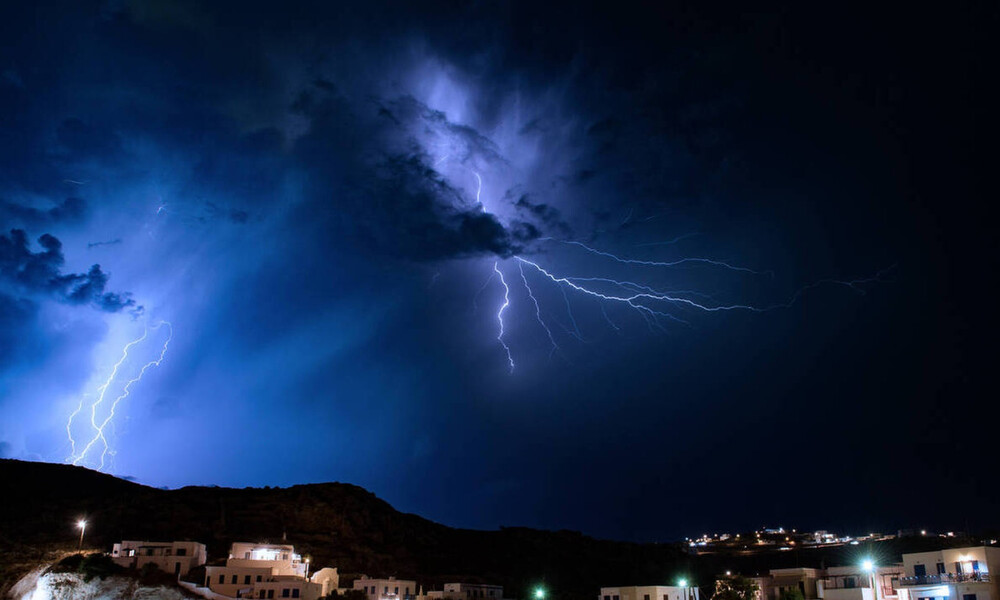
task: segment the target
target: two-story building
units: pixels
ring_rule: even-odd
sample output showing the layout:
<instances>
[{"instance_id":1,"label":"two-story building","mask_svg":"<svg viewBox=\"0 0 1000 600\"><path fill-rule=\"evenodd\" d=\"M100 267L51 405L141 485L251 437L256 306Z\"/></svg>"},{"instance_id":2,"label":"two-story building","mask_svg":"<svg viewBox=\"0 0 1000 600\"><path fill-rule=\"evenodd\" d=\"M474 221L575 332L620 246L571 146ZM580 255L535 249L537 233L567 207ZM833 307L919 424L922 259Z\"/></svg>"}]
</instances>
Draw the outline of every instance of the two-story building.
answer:
<instances>
[{"instance_id":1,"label":"two-story building","mask_svg":"<svg viewBox=\"0 0 1000 600\"><path fill-rule=\"evenodd\" d=\"M373 578L363 575L353 582L353 589L363 591L367 596L368 600L414 600L418 594L416 580L401 580L391 577L381 579Z\"/></svg>"},{"instance_id":2,"label":"two-story building","mask_svg":"<svg viewBox=\"0 0 1000 600\"><path fill-rule=\"evenodd\" d=\"M185 541L163 542L125 540L114 544L111 556L114 563L126 568L138 569L148 564L154 564L161 570L179 577L184 576L193 568L205 564L207 559L206 546L197 542Z\"/></svg>"},{"instance_id":3,"label":"two-story building","mask_svg":"<svg viewBox=\"0 0 1000 600\"><path fill-rule=\"evenodd\" d=\"M698 586L673 586L652 585L644 586L601 587L598 600L700 600Z\"/></svg>"},{"instance_id":4,"label":"two-story building","mask_svg":"<svg viewBox=\"0 0 1000 600\"><path fill-rule=\"evenodd\" d=\"M339 585L339 576L335 568L324 568L308 576L308 560L303 561L292 545L256 544L239 542L232 545L225 566L206 566L205 586L215 593L234 598L253 598L262 599L285 598L300 598L306 600L315 600L336 590Z\"/></svg>"},{"instance_id":5,"label":"two-story building","mask_svg":"<svg viewBox=\"0 0 1000 600\"><path fill-rule=\"evenodd\" d=\"M823 576L823 571L815 568L797 567L795 568L770 569L771 585L775 598L780 598L782 593L797 588L806 600L814 600L818 599L817 583Z\"/></svg>"},{"instance_id":6,"label":"two-story building","mask_svg":"<svg viewBox=\"0 0 1000 600\"><path fill-rule=\"evenodd\" d=\"M497 585L481 584L459 583L446 583L443 590L437 591L428 591L424 597L428 600L503 600L503 587Z\"/></svg>"},{"instance_id":7,"label":"two-story building","mask_svg":"<svg viewBox=\"0 0 1000 600\"><path fill-rule=\"evenodd\" d=\"M899 600L898 587L899 580L903 577L904 569L902 564L873 567L869 571L860 566L849 566L833 567L826 569L823 578L816 582L818 599L827 600ZM874 578L875 588L871 587Z\"/></svg>"},{"instance_id":8,"label":"two-story building","mask_svg":"<svg viewBox=\"0 0 1000 600\"><path fill-rule=\"evenodd\" d=\"M899 581L901 594L905 591L909 598L901 600L1000 600L996 579L991 576L991 572L1000 569L1000 548L980 546L948 549L938 551L904 554L903 559L904 576Z\"/></svg>"}]
</instances>

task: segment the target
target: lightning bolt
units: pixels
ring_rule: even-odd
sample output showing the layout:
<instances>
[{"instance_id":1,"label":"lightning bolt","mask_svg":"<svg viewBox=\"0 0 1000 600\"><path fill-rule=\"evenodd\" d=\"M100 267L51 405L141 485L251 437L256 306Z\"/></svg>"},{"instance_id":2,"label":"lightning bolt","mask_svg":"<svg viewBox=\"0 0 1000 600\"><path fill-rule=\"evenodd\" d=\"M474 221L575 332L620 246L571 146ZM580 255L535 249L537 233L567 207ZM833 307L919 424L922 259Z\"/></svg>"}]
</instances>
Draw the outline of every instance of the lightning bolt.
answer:
<instances>
[{"instance_id":1,"label":"lightning bolt","mask_svg":"<svg viewBox=\"0 0 1000 600\"><path fill-rule=\"evenodd\" d=\"M156 325L145 329L143 335L126 345L122 357L115 366L107 381L99 389L99 394L98 398L91 407L91 425L96 432L78 455L75 451L75 443L70 436L73 453L66 461L78 466L99 441L102 445L98 470L102 470L105 466L105 460L109 450L109 444L104 431L113 422L118 404L129 396L132 386L139 382L148 370L161 364L166 354L173 335L172 324L166 321L161 321ZM150 330L155 331L165 326L169 332L157 358L146 363L135 376L126 382L121 393L112 403L107 417L98 425L96 416L97 408L103 401L108 388L117 376L118 369L128 356L128 351L147 337ZM71 418L67 425L67 432L70 432ZM82 409L82 399L81 404L73 416Z\"/></svg>"},{"instance_id":2,"label":"lightning bolt","mask_svg":"<svg viewBox=\"0 0 1000 600\"><path fill-rule=\"evenodd\" d=\"M553 353L560 349L555 340L550 328L544 321L541 314L540 306L525 276L522 263L518 261L518 267L524 286L528 293L529 297L532 301L535 308L536 320L545 331L550 341L552 348L549 354L550 358Z\"/></svg>"},{"instance_id":3,"label":"lightning bolt","mask_svg":"<svg viewBox=\"0 0 1000 600\"><path fill-rule=\"evenodd\" d=\"M498 261L494 263L494 271L498 276L501 283L504 288L504 300L497 313L497 317L499 328L497 339L503 347L506 353L511 373L514 371L515 364L509 347L503 338L504 332L504 327L503 314L510 304L509 299L509 288L504 278L502 271L498 268Z\"/></svg>"},{"instance_id":4,"label":"lightning bolt","mask_svg":"<svg viewBox=\"0 0 1000 600\"><path fill-rule=\"evenodd\" d=\"M673 267L693 263L701 263L724 268L729 270L745 272L758 275L765 274L774 275L771 271L758 271L745 267L733 265L724 261L714 259L697 257L687 257L672 261L654 261L624 258L608 252L595 249L579 241L563 240L548 237L539 239L542 241L550 241L580 247L592 254L611 259L619 263L644 266Z\"/></svg>"},{"instance_id":5,"label":"lightning bolt","mask_svg":"<svg viewBox=\"0 0 1000 600\"><path fill-rule=\"evenodd\" d=\"M96 430L96 407L103 402L107 389L116 377L119 369L128 357L130 349L145 339L148 333L148 329L144 329L143 335L127 344L123 349L122 356L114 366L106 381L102 385L97 388L97 398L91 407L91 424ZM67 433L71 446L71 453L65 462L72 462L76 465L76 443L72 435L71 427L74 419L83 409L84 397L81 396L80 402L74 412L69 416L66 427Z\"/></svg>"}]
</instances>

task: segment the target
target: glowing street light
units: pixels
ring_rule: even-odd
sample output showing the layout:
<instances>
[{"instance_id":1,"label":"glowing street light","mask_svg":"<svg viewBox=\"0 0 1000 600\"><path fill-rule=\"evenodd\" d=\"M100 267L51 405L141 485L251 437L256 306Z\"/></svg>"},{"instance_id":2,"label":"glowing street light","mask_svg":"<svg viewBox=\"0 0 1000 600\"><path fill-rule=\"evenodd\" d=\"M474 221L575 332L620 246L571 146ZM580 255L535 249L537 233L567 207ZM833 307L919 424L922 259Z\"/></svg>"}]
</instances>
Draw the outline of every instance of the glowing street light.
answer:
<instances>
[{"instance_id":1,"label":"glowing street light","mask_svg":"<svg viewBox=\"0 0 1000 600\"><path fill-rule=\"evenodd\" d=\"M80 536L78 544L78 550L82 549L82 545L85 529L86 529L87 521L83 519L79 519L76 525L80 530Z\"/></svg>"},{"instance_id":2,"label":"glowing street light","mask_svg":"<svg viewBox=\"0 0 1000 600\"><path fill-rule=\"evenodd\" d=\"M876 586L876 570L874 562L870 557L863 560L861 565L864 571L868 573L870 577L870 582L874 600L879 600L879 592Z\"/></svg>"},{"instance_id":3,"label":"glowing street light","mask_svg":"<svg viewBox=\"0 0 1000 600\"><path fill-rule=\"evenodd\" d=\"M681 587L687 587L687 580L682 578L678 580L678 585Z\"/></svg>"},{"instance_id":4,"label":"glowing street light","mask_svg":"<svg viewBox=\"0 0 1000 600\"><path fill-rule=\"evenodd\" d=\"M546 593L544 589L545 588L539 587L535 589L534 594L534 598L537 600L544 600Z\"/></svg>"}]
</instances>

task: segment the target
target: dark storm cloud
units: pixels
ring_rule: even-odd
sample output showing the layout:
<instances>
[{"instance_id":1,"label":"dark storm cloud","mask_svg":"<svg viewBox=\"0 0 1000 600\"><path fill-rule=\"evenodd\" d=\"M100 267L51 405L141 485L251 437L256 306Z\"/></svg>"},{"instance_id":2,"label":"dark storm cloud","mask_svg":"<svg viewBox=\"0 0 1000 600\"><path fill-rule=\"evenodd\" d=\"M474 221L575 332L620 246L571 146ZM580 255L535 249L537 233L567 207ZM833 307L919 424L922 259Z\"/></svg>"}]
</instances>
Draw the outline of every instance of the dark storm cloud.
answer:
<instances>
[{"instance_id":1,"label":"dark storm cloud","mask_svg":"<svg viewBox=\"0 0 1000 600\"><path fill-rule=\"evenodd\" d=\"M30 227L45 226L61 222L78 222L87 214L87 205L85 201L76 197L70 197L53 207L46 209L35 208L0 199L0 222L15 223Z\"/></svg>"},{"instance_id":2,"label":"dark storm cloud","mask_svg":"<svg viewBox=\"0 0 1000 600\"><path fill-rule=\"evenodd\" d=\"M51 297L70 304L89 304L109 312L117 312L124 309L141 310L128 295L105 291L109 276L101 270L100 265L95 264L85 273L61 273L65 261L62 250L62 243L51 234L44 234L37 240L43 251L32 252L25 230L14 229L7 235L0 235L0 281L17 291Z\"/></svg>"},{"instance_id":3,"label":"dark storm cloud","mask_svg":"<svg viewBox=\"0 0 1000 600\"><path fill-rule=\"evenodd\" d=\"M329 183L306 204L309 220L326 211L342 236L373 252L410 260L437 260L481 255L512 256L542 234L535 225L516 219L505 225L499 218L476 205L468 191L455 188L433 167L433 161L416 138L423 135L442 136L457 149L455 161L481 160L499 164L504 162L494 143L471 128L450 122L445 116L407 95L391 101L353 103L330 84L314 83L298 96L293 109L311 119L310 133L297 143L295 151L315 180Z\"/></svg>"}]
</instances>

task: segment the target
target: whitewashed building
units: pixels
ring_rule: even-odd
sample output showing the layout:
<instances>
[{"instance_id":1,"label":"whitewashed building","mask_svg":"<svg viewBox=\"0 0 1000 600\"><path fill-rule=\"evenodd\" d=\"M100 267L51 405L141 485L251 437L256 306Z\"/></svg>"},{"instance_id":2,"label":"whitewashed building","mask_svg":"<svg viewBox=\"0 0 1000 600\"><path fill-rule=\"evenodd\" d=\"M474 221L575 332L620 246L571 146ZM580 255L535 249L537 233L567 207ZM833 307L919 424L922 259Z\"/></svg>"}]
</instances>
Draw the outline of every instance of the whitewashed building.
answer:
<instances>
[{"instance_id":1,"label":"whitewashed building","mask_svg":"<svg viewBox=\"0 0 1000 600\"><path fill-rule=\"evenodd\" d=\"M413 580L400 580L393 577L382 579L369 578L366 574L353 582L353 589L363 591L367 596L368 600L415 600L418 594L417 583Z\"/></svg>"},{"instance_id":2,"label":"whitewashed building","mask_svg":"<svg viewBox=\"0 0 1000 600\"><path fill-rule=\"evenodd\" d=\"M699 589L695 586L672 586L653 585L645 586L602 587L599 596L598 600L700 600Z\"/></svg>"},{"instance_id":3,"label":"whitewashed building","mask_svg":"<svg viewBox=\"0 0 1000 600\"><path fill-rule=\"evenodd\" d=\"M821 600L899 600L898 590L899 582L904 574L904 569L902 564L877 567L874 568L874 573L870 572L859 566L851 566L833 567L826 569L824 577L816 582L817 594ZM875 588L872 587L872 580L874 576Z\"/></svg>"},{"instance_id":4,"label":"whitewashed building","mask_svg":"<svg viewBox=\"0 0 1000 600\"><path fill-rule=\"evenodd\" d=\"M114 563L126 568L138 569L148 564L154 564L161 570L179 577L186 575L192 568L205 564L207 557L205 545L197 542L185 541L160 542L125 540L114 544L111 556Z\"/></svg>"},{"instance_id":5,"label":"whitewashed building","mask_svg":"<svg viewBox=\"0 0 1000 600\"><path fill-rule=\"evenodd\" d=\"M428 591L425 596L426 600L503 600L503 587L498 585L480 584L458 583L446 583L443 590Z\"/></svg>"},{"instance_id":6,"label":"whitewashed building","mask_svg":"<svg viewBox=\"0 0 1000 600\"><path fill-rule=\"evenodd\" d=\"M997 581L990 572L1000 573L1000 548L980 546L947 549L938 551L903 554L904 576L899 580L901 600L1000 600Z\"/></svg>"},{"instance_id":7,"label":"whitewashed building","mask_svg":"<svg viewBox=\"0 0 1000 600\"><path fill-rule=\"evenodd\" d=\"M329 594L339 587L339 576L335 568L324 568L309 576L309 562L296 553L292 545L233 543L225 566L206 566L205 586L215 593L234 598L250 598L263 599L290 598L314 600Z\"/></svg>"}]
</instances>

